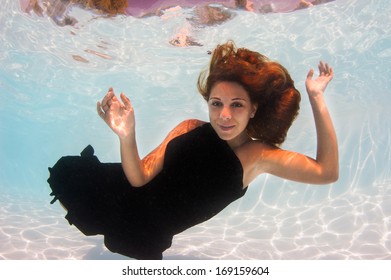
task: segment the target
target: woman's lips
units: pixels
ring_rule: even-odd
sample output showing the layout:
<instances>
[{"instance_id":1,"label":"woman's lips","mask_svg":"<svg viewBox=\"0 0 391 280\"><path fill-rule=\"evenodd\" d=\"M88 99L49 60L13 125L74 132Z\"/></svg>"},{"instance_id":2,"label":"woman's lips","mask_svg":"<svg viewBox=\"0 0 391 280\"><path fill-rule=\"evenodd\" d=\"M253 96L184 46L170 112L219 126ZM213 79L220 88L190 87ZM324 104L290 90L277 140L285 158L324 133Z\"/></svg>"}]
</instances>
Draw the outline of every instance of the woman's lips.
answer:
<instances>
[{"instance_id":1,"label":"woman's lips","mask_svg":"<svg viewBox=\"0 0 391 280\"><path fill-rule=\"evenodd\" d=\"M233 127L234 129L234 125L229 126L227 125L219 125L220 129L224 131L228 131L232 129Z\"/></svg>"}]
</instances>

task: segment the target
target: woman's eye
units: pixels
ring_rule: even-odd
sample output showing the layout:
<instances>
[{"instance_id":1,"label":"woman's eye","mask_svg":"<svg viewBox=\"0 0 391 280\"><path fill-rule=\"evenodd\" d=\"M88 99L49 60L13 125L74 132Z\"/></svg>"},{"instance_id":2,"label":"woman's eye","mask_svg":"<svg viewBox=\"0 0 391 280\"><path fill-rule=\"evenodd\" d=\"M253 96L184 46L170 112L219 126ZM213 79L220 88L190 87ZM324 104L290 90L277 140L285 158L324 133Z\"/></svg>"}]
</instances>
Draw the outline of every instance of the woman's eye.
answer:
<instances>
[{"instance_id":1,"label":"woman's eye","mask_svg":"<svg viewBox=\"0 0 391 280\"><path fill-rule=\"evenodd\" d=\"M215 101L214 101L210 104L215 107L221 106L221 102Z\"/></svg>"},{"instance_id":2,"label":"woman's eye","mask_svg":"<svg viewBox=\"0 0 391 280\"><path fill-rule=\"evenodd\" d=\"M232 107L237 108L243 107L244 106L240 103L234 103L233 102Z\"/></svg>"}]
</instances>

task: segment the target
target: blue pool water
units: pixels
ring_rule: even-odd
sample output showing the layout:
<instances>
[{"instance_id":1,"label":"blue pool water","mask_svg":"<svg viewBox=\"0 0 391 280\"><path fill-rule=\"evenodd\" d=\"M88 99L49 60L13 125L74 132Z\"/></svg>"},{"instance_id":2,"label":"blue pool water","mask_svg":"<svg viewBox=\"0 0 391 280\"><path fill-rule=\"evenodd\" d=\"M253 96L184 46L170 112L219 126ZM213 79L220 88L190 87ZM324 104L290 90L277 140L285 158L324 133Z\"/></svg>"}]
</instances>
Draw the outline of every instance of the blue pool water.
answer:
<instances>
[{"instance_id":1,"label":"blue pool water","mask_svg":"<svg viewBox=\"0 0 391 280\"><path fill-rule=\"evenodd\" d=\"M321 58L334 66L335 77L327 92L327 100L337 131L340 150L340 180L334 184L323 186L304 185L269 176L260 176L250 187L245 197L231 205L216 217L175 237L173 245L163 256L167 259L391 259L391 111L388 107L391 103L391 3L387 0L340 0L289 13L260 14L238 11L233 19L220 25L203 27L191 27L186 19L191 10L172 10L163 16L140 19L120 16L112 19L98 18L86 11L75 9L71 12L80 20L76 27L59 27L48 18L22 13L17 1L5 0L0 11L0 214L0 259L119 259L124 257L109 252L102 246L102 237L85 237L62 217L65 213L58 203L50 205L47 167L53 165L61 155L78 154L87 144L92 144L101 161L119 161L119 145L117 139L96 114L95 104L112 85L117 92L123 91L129 95L136 111L138 137L141 155L149 152L177 122L187 118L207 119L207 109L196 89L196 81L200 70L207 66L210 57L207 52L228 39L233 39L237 45L256 50L280 62L288 68L303 96L300 116L291 129L284 147L314 156L316 145L314 125L304 86L304 80L309 67L315 67ZM203 46L175 47L168 42L184 29Z\"/></svg>"}]
</instances>

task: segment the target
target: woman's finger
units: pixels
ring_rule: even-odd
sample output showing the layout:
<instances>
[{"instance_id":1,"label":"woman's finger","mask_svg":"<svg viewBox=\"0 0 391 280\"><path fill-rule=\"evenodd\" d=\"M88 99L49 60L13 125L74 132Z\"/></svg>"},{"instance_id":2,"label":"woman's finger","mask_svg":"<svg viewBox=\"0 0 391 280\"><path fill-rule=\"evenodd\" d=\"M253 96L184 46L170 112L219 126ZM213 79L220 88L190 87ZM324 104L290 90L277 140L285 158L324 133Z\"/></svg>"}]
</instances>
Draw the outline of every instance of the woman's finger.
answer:
<instances>
[{"instance_id":1,"label":"woman's finger","mask_svg":"<svg viewBox=\"0 0 391 280\"><path fill-rule=\"evenodd\" d=\"M97 112L99 116L103 119L105 118L105 113L102 109L101 104L98 100L97 105Z\"/></svg>"},{"instance_id":2,"label":"woman's finger","mask_svg":"<svg viewBox=\"0 0 391 280\"><path fill-rule=\"evenodd\" d=\"M333 76L334 75L333 68L328 66L329 67L329 71L328 69L330 76Z\"/></svg>"},{"instance_id":3,"label":"woman's finger","mask_svg":"<svg viewBox=\"0 0 391 280\"><path fill-rule=\"evenodd\" d=\"M314 70L312 69L310 69L307 75L307 80L311 80L313 76L314 72Z\"/></svg>"},{"instance_id":4,"label":"woman's finger","mask_svg":"<svg viewBox=\"0 0 391 280\"><path fill-rule=\"evenodd\" d=\"M329 73L330 71L329 65L326 63L325 65L325 69L326 73Z\"/></svg>"},{"instance_id":5,"label":"woman's finger","mask_svg":"<svg viewBox=\"0 0 391 280\"><path fill-rule=\"evenodd\" d=\"M122 92L120 96L121 98L121 99L123 102L126 110L130 110L132 107L131 103L128 97L123 93Z\"/></svg>"},{"instance_id":6,"label":"woman's finger","mask_svg":"<svg viewBox=\"0 0 391 280\"><path fill-rule=\"evenodd\" d=\"M324 64L323 61L320 61L318 66L319 70L320 75L321 74L326 72L326 69Z\"/></svg>"},{"instance_id":7,"label":"woman's finger","mask_svg":"<svg viewBox=\"0 0 391 280\"><path fill-rule=\"evenodd\" d=\"M333 71L332 67L330 67L328 63L324 63L323 61L320 61L319 66L318 65L319 69L320 75L333 76Z\"/></svg>"},{"instance_id":8,"label":"woman's finger","mask_svg":"<svg viewBox=\"0 0 391 280\"><path fill-rule=\"evenodd\" d=\"M114 92L112 88L110 88L108 92L104 97L102 100L101 104L102 104L101 106L103 107L107 105L110 106L111 104L111 99L113 98L114 94ZM107 103L110 101L110 104Z\"/></svg>"}]
</instances>

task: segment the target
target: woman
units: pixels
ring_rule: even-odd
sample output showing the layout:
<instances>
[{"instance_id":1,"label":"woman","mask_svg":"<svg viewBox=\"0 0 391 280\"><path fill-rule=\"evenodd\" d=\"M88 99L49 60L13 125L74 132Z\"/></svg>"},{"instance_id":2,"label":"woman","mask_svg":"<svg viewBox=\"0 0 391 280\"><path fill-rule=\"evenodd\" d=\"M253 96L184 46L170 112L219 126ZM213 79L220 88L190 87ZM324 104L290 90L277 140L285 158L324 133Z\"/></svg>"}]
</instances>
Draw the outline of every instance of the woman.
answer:
<instances>
[{"instance_id":1,"label":"woman","mask_svg":"<svg viewBox=\"0 0 391 280\"><path fill-rule=\"evenodd\" d=\"M211 218L232 202L244 195L249 184L260 174L269 173L286 179L313 184L324 184L334 182L338 177L338 152L336 136L323 96L325 89L333 77L333 69L320 61L318 78L313 79L314 70L310 70L306 80L306 88L313 111L317 132L317 158L313 159L301 154L279 148L299 110L300 95L287 71L284 67L260 54L243 48L237 49L231 41L218 47L214 50L209 69L201 74L198 81L199 91L208 103L210 123L198 120L187 120L175 127L158 147L143 159L139 157L136 139L134 111L128 98L121 93L121 102L111 89L97 106L98 114L119 137L122 164L102 163L93 155L93 150L90 146L82 152L81 157L64 157L52 168L49 181L54 194L68 211L66 218L86 235L101 234L105 235L105 245L112 251L131 257L143 259L161 259L163 251L170 247L173 236L188 228Z\"/></svg>"}]
</instances>

